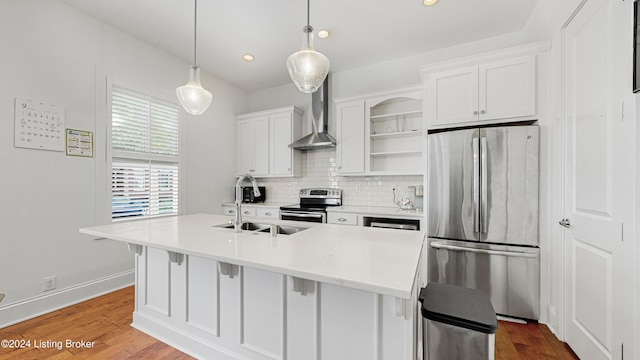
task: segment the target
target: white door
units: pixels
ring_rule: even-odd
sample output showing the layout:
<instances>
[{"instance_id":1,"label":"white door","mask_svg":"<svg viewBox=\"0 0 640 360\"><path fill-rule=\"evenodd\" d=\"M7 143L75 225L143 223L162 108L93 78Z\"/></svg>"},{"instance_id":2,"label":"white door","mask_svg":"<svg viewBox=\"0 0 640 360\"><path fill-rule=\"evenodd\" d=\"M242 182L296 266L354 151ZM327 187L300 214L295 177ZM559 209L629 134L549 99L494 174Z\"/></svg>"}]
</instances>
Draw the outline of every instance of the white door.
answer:
<instances>
[{"instance_id":1,"label":"white door","mask_svg":"<svg viewBox=\"0 0 640 360\"><path fill-rule=\"evenodd\" d=\"M610 0L586 0L562 30L563 40L563 54L565 145L565 172L564 237L564 338L581 359L632 359L633 349L633 292L634 184L634 130L632 118L624 119L623 107L631 92L630 54L616 37L621 35L617 23L631 20L625 16L614 16L620 8L631 4ZM632 108L631 101L627 101L627 107Z\"/></svg>"},{"instance_id":2,"label":"white door","mask_svg":"<svg viewBox=\"0 0 640 360\"><path fill-rule=\"evenodd\" d=\"M511 118L536 115L536 96L535 92L536 86L535 55L527 56L480 65L478 70L479 82L479 101L478 105L479 113L479 120L489 120Z\"/></svg>"},{"instance_id":3,"label":"white door","mask_svg":"<svg viewBox=\"0 0 640 360\"><path fill-rule=\"evenodd\" d=\"M255 158L253 171L249 173L254 176L261 175L267 175L269 172L269 118L265 116L254 120L254 135L255 137L254 160Z\"/></svg>"},{"instance_id":4,"label":"white door","mask_svg":"<svg viewBox=\"0 0 640 360\"><path fill-rule=\"evenodd\" d=\"M254 158L255 150L255 145L254 141L255 135L255 129L252 119L238 120L236 126L236 172L238 175L243 174L250 174L254 168L255 156Z\"/></svg>"},{"instance_id":5,"label":"white door","mask_svg":"<svg viewBox=\"0 0 640 360\"><path fill-rule=\"evenodd\" d=\"M429 125L450 125L477 121L479 113L478 104L478 92L479 86L478 81L478 66L473 66L465 68L452 70L431 74L428 80L427 96L426 96Z\"/></svg>"},{"instance_id":6,"label":"white door","mask_svg":"<svg viewBox=\"0 0 640 360\"><path fill-rule=\"evenodd\" d=\"M339 173L363 173L365 169L365 112L363 99L349 102L341 103L336 104L336 124L337 128L336 133L337 138L336 153L336 171Z\"/></svg>"},{"instance_id":7,"label":"white door","mask_svg":"<svg viewBox=\"0 0 640 360\"><path fill-rule=\"evenodd\" d=\"M293 121L291 112L284 112L284 113L270 116L270 138L271 142L270 147L270 175L290 175L292 172L293 149L289 148L289 144L293 143Z\"/></svg>"}]
</instances>

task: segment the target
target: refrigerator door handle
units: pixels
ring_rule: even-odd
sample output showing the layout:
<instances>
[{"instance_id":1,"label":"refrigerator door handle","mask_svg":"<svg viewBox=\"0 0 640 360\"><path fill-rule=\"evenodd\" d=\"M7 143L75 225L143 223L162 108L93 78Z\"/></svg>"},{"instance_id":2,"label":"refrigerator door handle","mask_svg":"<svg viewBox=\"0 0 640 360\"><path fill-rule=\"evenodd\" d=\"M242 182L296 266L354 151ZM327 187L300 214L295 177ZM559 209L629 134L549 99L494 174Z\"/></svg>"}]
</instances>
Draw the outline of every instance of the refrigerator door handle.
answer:
<instances>
[{"instance_id":1,"label":"refrigerator door handle","mask_svg":"<svg viewBox=\"0 0 640 360\"><path fill-rule=\"evenodd\" d=\"M472 180L473 184L472 189L473 215L474 232L479 234L480 230L480 196L479 192L480 184L479 152L479 139L475 137L472 139L473 155L473 169Z\"/></svg>"},{"instance_id":2,"label":"refrigerator door handle","mask_svg":"<svg viewBox=\"0 0 640 360\"><path fill-rule=\"evenodd\" d=\"M480 164L481 162L480 169L481 176L480 179L480 200L481 206L480 213L481 233L488 233L488 216L487 218L488 210L488 181L487 176L488 172L487 159L487 137L482 137L480 141Z\"/></svg>"},{"instance_id":3,"label":"refrigerator door handle","mask_svg":"<svg viewBox=\"0 0 640 360\"><path fill-rule=\"evenodd\" d=\"M436 249L441 249L455 251L469 252L482 254L493 255L507 256L514 257L533 258L537 258L539 256L537 254L518 252L508 251L490 250L473 248L450 245L438 242L433 242L429 245Z\"/></svg>"}]
</instances>

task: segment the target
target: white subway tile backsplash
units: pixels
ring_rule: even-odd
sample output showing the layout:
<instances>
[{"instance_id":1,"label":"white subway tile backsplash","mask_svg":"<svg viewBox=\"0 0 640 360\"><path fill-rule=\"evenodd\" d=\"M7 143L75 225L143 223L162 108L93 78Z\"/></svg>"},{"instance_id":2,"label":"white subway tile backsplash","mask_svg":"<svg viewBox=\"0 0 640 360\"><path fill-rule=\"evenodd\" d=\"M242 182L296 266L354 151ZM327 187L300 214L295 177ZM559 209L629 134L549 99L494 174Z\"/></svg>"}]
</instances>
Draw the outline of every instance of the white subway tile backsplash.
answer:
<instances>
[{"instance_id":1,"label":"white subway tile backsplash","mask_svg":"<svg viewBox=\"0 0 640 360\"><path fill-rule=\"evenodd\" d=\"M267 202L298 203L299 189L313 187L324 187L339 188L343 190L343 204L353 206L394 206L392 187L397 185L398 195L402 197L407 186L423 185L423 176L377 176L343 177L336 174L335 148L303 152L303 176L299 178L271 178L259 179L259 184L267 188Z\"/></svg>"}]
</instances>

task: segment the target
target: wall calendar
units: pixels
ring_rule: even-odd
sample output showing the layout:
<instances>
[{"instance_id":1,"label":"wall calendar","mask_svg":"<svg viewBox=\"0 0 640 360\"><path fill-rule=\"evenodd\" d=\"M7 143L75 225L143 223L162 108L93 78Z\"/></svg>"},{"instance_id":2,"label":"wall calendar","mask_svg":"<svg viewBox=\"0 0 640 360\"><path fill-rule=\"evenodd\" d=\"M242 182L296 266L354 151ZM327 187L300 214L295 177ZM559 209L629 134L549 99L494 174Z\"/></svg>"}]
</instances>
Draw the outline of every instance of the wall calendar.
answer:
<instances>
[{"instance_id":1,"label":"wall calendar","mask_svg":"<svg viewBox=\"0 0 640 360\"><path fill-rule=\"evenodd\" d=\"M26 98L15 97L14 130L14 146L17 147L56 151L65 151L65 109L59 106L38 101Z\"/></svg>"}]
</instances>

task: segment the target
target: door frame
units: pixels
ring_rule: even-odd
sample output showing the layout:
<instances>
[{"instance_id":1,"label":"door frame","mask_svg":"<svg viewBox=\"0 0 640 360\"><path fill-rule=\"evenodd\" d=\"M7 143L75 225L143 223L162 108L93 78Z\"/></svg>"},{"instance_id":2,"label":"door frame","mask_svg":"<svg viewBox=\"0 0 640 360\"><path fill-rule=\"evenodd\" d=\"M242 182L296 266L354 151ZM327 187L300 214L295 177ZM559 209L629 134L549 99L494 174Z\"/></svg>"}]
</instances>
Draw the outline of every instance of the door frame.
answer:
<instances>
[{"instance_id":1,"label":"door frame","mask_svg":"<svg viewBox=\"0 0 640 360\"><path fill-rule=\"evenodd\" d=\"M613 340L612 350L616 347L615 342L620 341L624 343L623 349L613 350L618 354L622 353L625 358L635 358L640 352L640 342L635 341L636 334L640 334L640 308L636 302L640 297L640 264L640 233L636 229L640 221L640 185L637 181L640 177L640 156L636 156L640 151L640 126L634 125L638 122L637 110L640 106L640 98L631 92L631 71L619 70L612 75L614 106L620 105L621 108L613 110L614 118L622 117L622 125L626 121L626 127L635 126L632 139L629 148L634 150L634 158L629 159L635 168L632 172L633 176L629 189L633 191L633 204L629 207L633 214L622 216L623 227L622 236L632 244L633 254L631 255L630 275L624 277L630 280L631 289L624 293L632 296L621 304L630 306L629 314L633 317L631 321L621 324L630 331L621 335ZM565 51L566 47L565 30L588 2L594 0L582 0L560 28L560 61L559 68L560 100L559 104L560 120L558 127L561 132L559 143L561 154L559 161L559 173L561 180L558 192L561 202L559 206L561 217L570 209L566 209L566 191L565 184L567 177L566 159L567 149L567 121L565 117L566 106L564 96L566 90L565 85ZM566 255L566 243L569 237L566 231L561 231L560 242L559 271L561 275L559 281L558 306L558 337L563 341L566 337L567 326L565 288L568 283L567 278L568 270L565 263ZM620 50L624 46L631 35L624 32L616 32L616 28L630 31L624 25L614 24L614 36L613 43L614 50ZM617 15L624 15L627 9L622 7L637 1L612 0L612 15L617 19ZM560 220L551 218L550 226L556 226L554 221ZM620 90L628 84L628 90ZM626 5L615 4L616 1ZM629 63L631 63L631 56L628 57ZM612 66L621 65L616 62ZM614 319L616 303L614 303ZM621 100L621 105L615 102ZM614 287L616 273L614 272ZM630 49L627 55L631 55Z\"/></svg>"}]
</instances>

